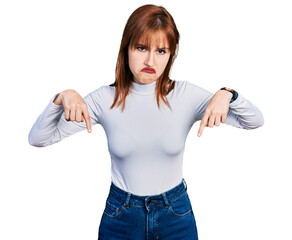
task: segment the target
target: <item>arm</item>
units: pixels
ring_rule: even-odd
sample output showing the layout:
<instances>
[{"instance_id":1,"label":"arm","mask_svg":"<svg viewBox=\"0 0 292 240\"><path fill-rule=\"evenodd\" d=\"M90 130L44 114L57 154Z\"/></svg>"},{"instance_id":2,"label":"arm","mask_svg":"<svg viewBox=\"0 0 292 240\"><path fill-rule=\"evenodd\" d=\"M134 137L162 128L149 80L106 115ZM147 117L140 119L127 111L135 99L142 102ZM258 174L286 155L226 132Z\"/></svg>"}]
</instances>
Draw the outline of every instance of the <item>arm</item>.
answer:
<instances>
[{"instance_id":1,"label":"arm","mask_svg":"<svg viewBox=\"0 0 292 240\"><path fill-rule=\"evenodd\" d=\"M243 96L239 94L237 99L229 105L229 109L226 121L225 123L236 127L246 129L248 130L257 128L263 126L264 122L264 118L262 114L258 108L248 100L243 97Z\"/></svg>"},{"instance_id":2,"label":"arm","mask_svg":"<svg viewBox=\"0 0 292 240\"><path fill-rule=\"evenodd\" d=\"M198 133L198 136L202 135L203 129L207 126L212 128L214 125L219 126L220 122L225 123L232 126L244 129L254 129L259 127L264 124L264 119L262 114L256 106L239 94L236 100L230 103L230 101L232 94L224 90L220 90L213 94L204 89L191 84L192 91L196 97L193 101L195 102L195 121L202 120L200 126Z\"/></svg>"},{"instance_id":3,"label":"arm","mask_svg":"<svg viewBox=\"0 0 292 240\"><path fill-rule=\"evenodd\" d=\"M100 110L99 105L97 101L94 97L95 96L94 92L89 94L83 99L81 97L78 93L75 92L75 98L71 96L71 97L63 99L62 98L65 91L60 94L55 96L50 102L39 117L37 119L30 131L28 139L30 144L37 147L42 147L50 145L60 141L69 136L79 131L83 130L87 128L89 133L91 130L91 125L99 123L98 118L98 114ZM83 101L83 105L81 104Z\"/></svg>"}]
</instances>

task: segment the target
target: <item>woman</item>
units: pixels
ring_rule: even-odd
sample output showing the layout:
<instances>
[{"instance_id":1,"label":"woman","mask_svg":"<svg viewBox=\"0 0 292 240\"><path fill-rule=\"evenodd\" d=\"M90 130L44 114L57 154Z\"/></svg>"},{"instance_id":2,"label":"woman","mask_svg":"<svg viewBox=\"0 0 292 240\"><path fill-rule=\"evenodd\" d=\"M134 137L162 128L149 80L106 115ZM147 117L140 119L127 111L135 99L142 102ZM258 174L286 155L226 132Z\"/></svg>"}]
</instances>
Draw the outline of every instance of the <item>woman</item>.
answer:
<instances>
[{"instance_id":1,"label":"woman","mask_svg":"<svg viewBox=\"0 0 292 240\"><path fill-rule=\"evenodd\" d=\"M249 101L235 91L230 89L218 90L214 95L207 91L187 81L174 81L169 79L169 72L176 56L179 39L179 33L172 17L165 8L152 5L144 5L133 12L125 26L116 67L116 79L114 83L108 86L102 86L88 95L83 99L75 90L66 90L56 95L36 121L29 134L29 144L36 146L45 146L58 142L71 135L86 128L90 133L92 130L91 126L98 123L102 125L106 133L111 161L111 177L112 181L99 228L99 239L111 240L134 239L198 239L195 218L187 191L186 183L182 176L183 153L187 134L195 122L201 120L198 136L202 135L204 127L219 126L221 122L237 127L247 129L253 129L263 125L263 117L260 111Z\"/></svg>"}]
</instances>

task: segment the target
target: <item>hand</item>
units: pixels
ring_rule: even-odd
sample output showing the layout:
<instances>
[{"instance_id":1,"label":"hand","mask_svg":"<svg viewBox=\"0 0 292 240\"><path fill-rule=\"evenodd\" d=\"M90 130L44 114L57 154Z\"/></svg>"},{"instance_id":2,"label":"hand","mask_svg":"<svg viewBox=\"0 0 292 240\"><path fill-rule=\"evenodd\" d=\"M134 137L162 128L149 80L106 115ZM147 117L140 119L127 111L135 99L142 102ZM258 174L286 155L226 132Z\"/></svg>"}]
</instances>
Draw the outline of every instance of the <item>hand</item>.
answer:
<instances>
[{"instance_id":1,"label":"hand","mask_svg":"<svg viewBox=\"0 0 292 240\"><path fill-rule=\"evenodd\" d=\"M197 134L199 138L201 136L205 127L208 127L219 126L221 121L223 123L226 121L227 115L229 108L230 101L232 97L232 93L229 92L225 90L218 90L214 95L207 106L203 117L201 121L199 129Z\"/></svg>"},{"instance_id":2,"label":"hand","mask_svg":"<svg viewBox=\"0 0 292 240\"><path fill-rule=\"evenodd\" d=\"M85 103L83 99L75 90L69 90L62 91L53 102L58 105L63 105L63 106L65 113L65 119L68 121L84 122L85 119L88 133L92 132L90 118L86 103Z\"/></svg>"}]
</instances>

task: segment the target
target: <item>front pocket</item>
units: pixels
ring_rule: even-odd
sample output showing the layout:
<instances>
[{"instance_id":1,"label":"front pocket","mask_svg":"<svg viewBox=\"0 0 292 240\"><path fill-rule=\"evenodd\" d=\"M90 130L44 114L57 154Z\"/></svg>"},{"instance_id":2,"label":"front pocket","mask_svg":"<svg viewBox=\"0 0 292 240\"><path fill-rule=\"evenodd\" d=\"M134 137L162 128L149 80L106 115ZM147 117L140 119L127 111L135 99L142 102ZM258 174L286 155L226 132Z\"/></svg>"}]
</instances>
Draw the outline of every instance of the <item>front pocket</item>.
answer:
<instances>
[{"instance_id":1,"label":"front pocket","mask_svg":"<svg viewBox=\"0 0 292 240\"><path fill-rule=\"evenodd\" d=\"M109 196L106 201L105 209L104 210L104 214L108 216L109 217L113 218L120 217L122 214L124 210L123 202L122 201L111 196Z\"/></svg>"},{"instance_id":2,"label":"front pocket","mask_svg":"<svg viewBox=\"0 0 292 240\"><path fill-rule=\"evenodd\" d=\"M191 214L192 214L192 207L189 199L186 192L174 200L170 202L169 210L172 215L180 218L185 217Z\"/></svg>"}]
</instances>

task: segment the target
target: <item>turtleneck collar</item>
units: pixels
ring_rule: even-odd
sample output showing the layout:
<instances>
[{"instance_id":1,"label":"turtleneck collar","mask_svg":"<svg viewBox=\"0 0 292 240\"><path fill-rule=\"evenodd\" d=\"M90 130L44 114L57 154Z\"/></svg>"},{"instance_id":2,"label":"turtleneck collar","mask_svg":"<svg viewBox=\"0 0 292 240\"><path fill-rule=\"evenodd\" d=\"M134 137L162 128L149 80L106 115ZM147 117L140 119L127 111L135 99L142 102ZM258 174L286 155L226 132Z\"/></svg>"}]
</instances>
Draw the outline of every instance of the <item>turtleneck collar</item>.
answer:
<instances>
[{"instance_id":1,"label":"turtleneck collar","mask_svg":"<svg viewBox=\"0 0 292 240\"><path fill-rule=\"evenodd\" d=\"M148 84L139 84L134 81L132 81L132 91L138 94L143 95L149 95L155 93L155 91L156 81L153 82Z\"/></svg>"}]
</instances>

